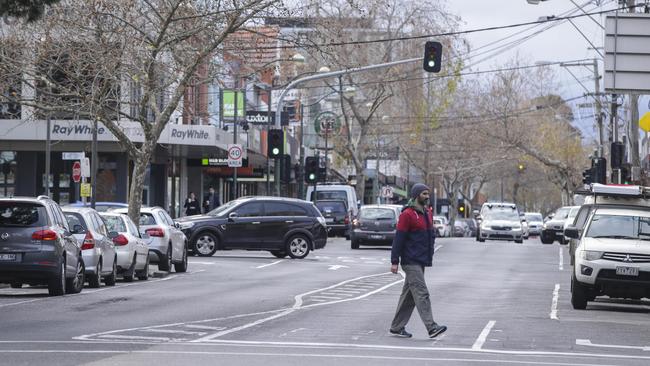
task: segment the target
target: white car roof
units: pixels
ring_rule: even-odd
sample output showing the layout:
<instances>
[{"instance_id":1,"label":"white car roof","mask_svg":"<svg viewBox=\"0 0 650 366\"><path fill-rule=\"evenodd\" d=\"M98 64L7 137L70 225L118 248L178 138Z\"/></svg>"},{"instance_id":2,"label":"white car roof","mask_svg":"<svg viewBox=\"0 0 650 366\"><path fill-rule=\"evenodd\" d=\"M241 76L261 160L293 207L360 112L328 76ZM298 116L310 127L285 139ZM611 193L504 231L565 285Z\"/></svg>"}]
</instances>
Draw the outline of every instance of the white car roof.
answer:
<instances>
[{"instance_id":1,"label":"white car roof","mask_svg":"<svg viewBox=\"0 0 650 366\"><path fill-rule=\"evenodd\" d=\"M595 214L609 215L618 216L633 216L646 217L650 218L650 210L634 208L633 207L629 208L601 208L596 209Z\"/></svg>"},{"instance_id":2,"label":"white car roof","mask_svg":"<svg viewBox=\"0 0 650 366\"><path fill-rule=\"evenodd\" d=\"M141 213L153 213L154 210L161 209L158 207L142 207L140 210ZM118 208L120 209L116 209L109 211L112 213L118 213L122 214L124 213L128 213L128 208Z\"/></svg>"}]
</instances>

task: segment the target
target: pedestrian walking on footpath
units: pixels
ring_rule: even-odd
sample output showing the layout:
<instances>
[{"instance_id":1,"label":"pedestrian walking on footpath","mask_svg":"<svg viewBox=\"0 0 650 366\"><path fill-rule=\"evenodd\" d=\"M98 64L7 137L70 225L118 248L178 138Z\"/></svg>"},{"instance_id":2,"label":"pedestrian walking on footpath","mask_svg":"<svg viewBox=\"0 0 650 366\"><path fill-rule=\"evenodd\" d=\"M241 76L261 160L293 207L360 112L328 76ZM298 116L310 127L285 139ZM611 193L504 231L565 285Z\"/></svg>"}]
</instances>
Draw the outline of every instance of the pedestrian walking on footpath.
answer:
<instances>
[{"instance_id":1,"label":"pedestrian walking on footpath","mask_svg":"<svg viewBox=\"0 0 650 366\"><path fill-rule=\"evenodd\" d=\"M397 336L408 338L413 336L405 328L415 307L429 334L429 338L433 338L446 331L447 327L436 323L433 318L429 292L424 277L425 267L431 267L434 252L435 236L432 213L428 207L430 190L426 185L419 183L412 186L410 199L399 218L395 237L392 244L391 261L391 272L396 274L400 263L405 275L404 284L395 315L390 328L390 333Z\"/></svg>"},{"instance_id":2,"label":"pedestrian walking on footpath","mask_svg":"<svg viewBox=\"0 0 650 366\"><path fill-rule=\"evenodd\" d=\"M189 216L193 215L197 215L201 213L200 204L194 193L195 192L190 192L188 197L185 202L184 206L186 215Z\"/></svg>"},{"instance_id":3,"label":"pedestrian walking on footpath","mask_svg":"<svg viewBox=\"0 0 650 366\"><path fill-rule=\"evenodd\" d=\"M206 196L204 200L204 212L206 213L213 210L221 205L218 194L215 191L213 187L209 187L209 192Z\"/></svg>"}]
</instances>

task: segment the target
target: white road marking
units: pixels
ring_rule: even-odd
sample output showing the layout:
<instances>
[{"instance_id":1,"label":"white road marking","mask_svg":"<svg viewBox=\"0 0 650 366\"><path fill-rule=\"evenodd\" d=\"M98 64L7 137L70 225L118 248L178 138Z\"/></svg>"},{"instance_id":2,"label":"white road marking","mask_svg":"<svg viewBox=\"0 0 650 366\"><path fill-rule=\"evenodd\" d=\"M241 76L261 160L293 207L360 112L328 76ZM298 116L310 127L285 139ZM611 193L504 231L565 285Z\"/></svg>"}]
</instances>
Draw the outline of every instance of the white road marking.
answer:
<instances>
[{"instance_id":1,"label":"white road marking","mask_svg":"<svg viewBox=\"0 0 650 366\"><path fill-rule=\"evenodd\" d=\"M444 245L439 245L437 246L434 247L434 252L444 247Z\"/></svg>"},{"instance_id":2,"label":"white road marking","mask_svg":"<svg viewBox=\"0 0 650 366\"><path fill-rule=\"evenodd\" d=\"M559 251L559 271L563 271L563 261L564 263L563 254L563 248L564 247L560 246Z\"/></svg>"},{"instance_id":3,"label":"white road marking","mask_svg":"<svg viewBox=\"0 0 650 366\"><path fill-rule=\"evenodd\" d=\"M209 341L215 338L220 337L224 335L236 332L264 323L271 320L285 316L294 312L296 310L292 308L284 311L280 313L245 324L241 326L218 332L195 340L191 341L193 343L197 343Z\"/></svg>"},{"instance_id":4,"label":"white road marking","mask_svg":"<svg viewBox=\"0 0 650 366\"><path fill-rule=\"evenodd\" d=\"M145 329L142 331L146 332L163 333L174 334L195 335L202 336L208 333L204 332L200 332L186 331L181 330L163 329L159 329L151 328L149 329Z\"/></svg>"},{"instance_id":5,"label":"white road marking","mask_svg":"<svg viewBox=\"0 0 650 366\"><path fill-rule=\"evenodd\" d=\"M330 265L328 269L329 270L337 270L341 268L349 268L348 266L342 265Z\"/></svg>"},{"instance_id":6,"label":"white road marking","mask_svg":"<svg viewBox=\"0 0 650 366\"><path fill-rule=\"evenodd\" d=\"M492 320L487 323L487 324L478 337L472 347L472 350L481 350L483 345L485 342L492 328L495 324L496 321Z\"/></svg>"},{"instance_id":7,"label":"white road marking","mask_svg":"<svg viewBox=\"0 0 650 366\"><path fill-rule=\"evenodd\" d=\"M105 335L102 335L101 338L121 339L146 340L150 340L150 341L154 340L159 341L167 341L171 340L170 338L166 337L156 337L150 336L152 337L142 336L128 336L118 335L109 334Z\"/></svg>"},{"instance_id":8,"label":"white road marking","mask_svg":"<svg viewBox=\"0 0 650 366\"><path fill-rule=\"evenodd\" d=\"M557 311L558 313L558 304L559 296L560 284L555 284L555 287L553 293L552 304L550 316L550 319L557 320L558 320Z\"/></svg>"},{"instance_id":9,"label":"white road marking","mask_svg":"<svg viewBox=\"0 0 650 366\"><path fill-rule=\"evenodd\" d=\"M220 327L208 326L200 325L188 324L183 326L193 329L203 329L207 330L220 331L228 328L224 327Z\"/></svg>"},{"instance_id":10,"label":"white road marking","mask_svg":"<svg viewBox=\"0 0 650 366\"><path fill-rule=\"evenodd\" d=\"M595 344L590 341L591 340L585 339L576 339L576 345L595 347L606 348L625 349L629 349L640 350L646 352L650 351L650 346L635 346L615 345Z\"/></svg>"},{"instance_id":11,"label":"white road marking","mask_svg":"<svg viewBox=\"0 0 650 366\"><path fill-rule=\"evenodd\" d=\"M215 263L216 262L211 262L195 261L190 261L191 264L206 265L214 265Z\"/></svg>"},{"instance_id":12,"label":"white road marking","mask_svg":"<svg viewBox=\"0 0 650 366\"><path fill-rule=\"evenodd\" d=\"M338 300L342 298L340 297L328 296L316 295L312 295L311 294L310 299L318 298L316 299L329 299Z\"/></svg>"},{"instance_id":13,"label":"white road marking","mask_svg":"<svg viewBox=\"0 0 650 366\"><path fill-rule=\"evenodd\" d=\"M268 264L262 265L255 267L256 268L258 269L268 267L279 263L283 261L282 259Z\"/></svg>"}]
</instances>

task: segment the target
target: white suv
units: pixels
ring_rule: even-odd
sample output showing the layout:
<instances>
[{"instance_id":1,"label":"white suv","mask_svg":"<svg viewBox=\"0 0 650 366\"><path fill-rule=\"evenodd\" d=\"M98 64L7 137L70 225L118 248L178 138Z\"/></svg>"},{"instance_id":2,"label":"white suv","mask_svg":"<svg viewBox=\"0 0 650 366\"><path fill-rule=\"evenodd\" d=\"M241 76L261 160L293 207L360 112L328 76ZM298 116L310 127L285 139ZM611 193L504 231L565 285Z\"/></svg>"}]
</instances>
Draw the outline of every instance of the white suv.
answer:
<instances>
[{"instance_id":1,"label":"white suv","mask_svg":"<svg viewBox=\"0 0 650 366\"><path fill-rule=\"evenodd\" d=\"M600 206L592 211L583 230L569 225L564 234L577 240L571 290L571 301L574 309L585 309L588 301L592 301L598 296L608 296L612 298L625 298L638 299L650 296L650 207L629 206L605 207Z\"/></svg>"}]
</instances>

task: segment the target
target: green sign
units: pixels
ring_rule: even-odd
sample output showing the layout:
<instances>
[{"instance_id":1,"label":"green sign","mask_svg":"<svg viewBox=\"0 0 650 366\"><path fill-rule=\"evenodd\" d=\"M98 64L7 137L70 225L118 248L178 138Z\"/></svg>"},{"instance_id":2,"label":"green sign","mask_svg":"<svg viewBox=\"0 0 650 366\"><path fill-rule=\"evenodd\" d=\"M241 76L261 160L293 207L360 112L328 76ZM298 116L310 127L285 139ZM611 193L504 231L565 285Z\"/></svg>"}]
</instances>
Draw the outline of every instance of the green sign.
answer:
<instances>
[{"instance_id":1,"label":"green sign","mask_svg":"<svg viewBox=\"0 0 650 366\"><path fill-rule=\"evenodd\" d=\"M231 90L224 90L222 94L223 96L223 118L235 118L235 91ZM245 118L245 105L244 92L237 92L237 118Z\"/></svg>"},{"instance_id":2,"label":"green sign","mask_svg":"<svg viewBox=\"0 0 650 366\"><path fill-rule=\"evenodd\" d=\"M340 118L335 113L331 112L322 112L316 116L314 128L317 133L322 136L336 134L340 133L341 125Z\"/></svg>"}]
</instances>

